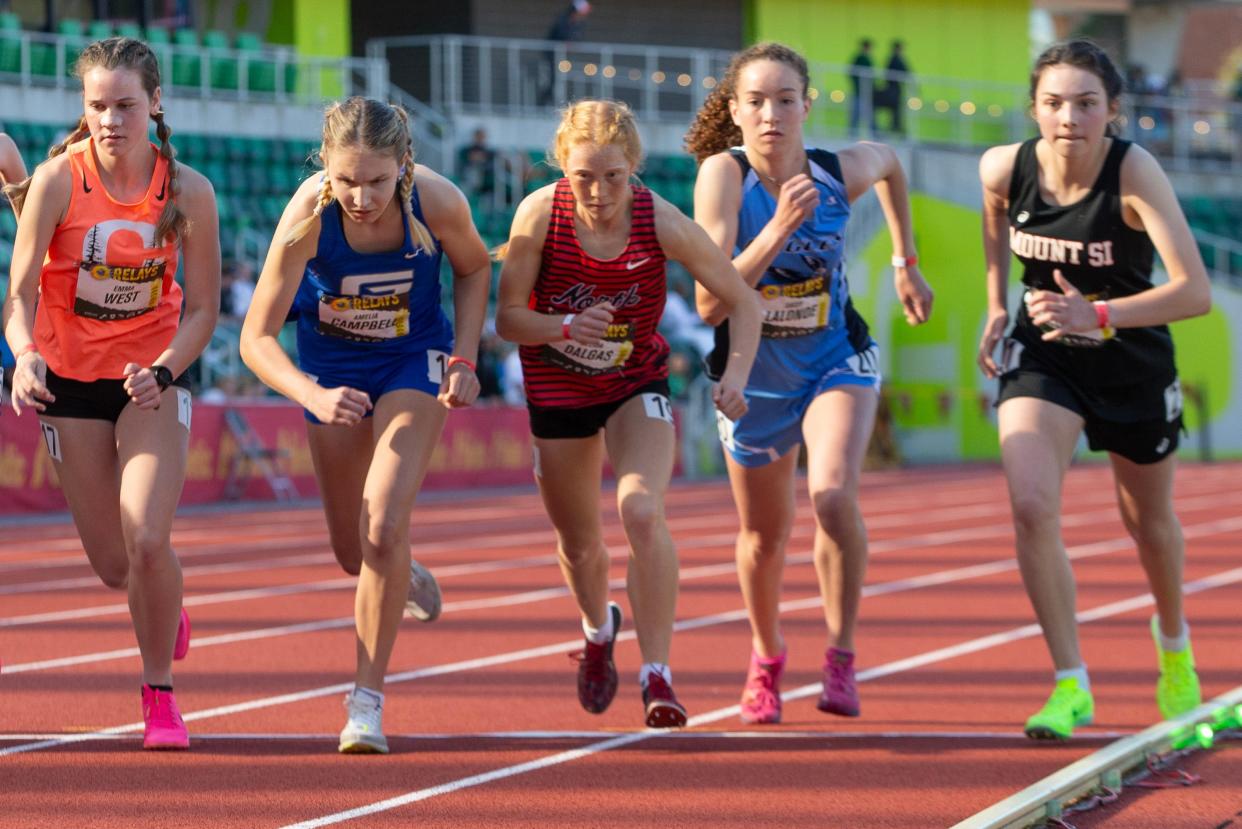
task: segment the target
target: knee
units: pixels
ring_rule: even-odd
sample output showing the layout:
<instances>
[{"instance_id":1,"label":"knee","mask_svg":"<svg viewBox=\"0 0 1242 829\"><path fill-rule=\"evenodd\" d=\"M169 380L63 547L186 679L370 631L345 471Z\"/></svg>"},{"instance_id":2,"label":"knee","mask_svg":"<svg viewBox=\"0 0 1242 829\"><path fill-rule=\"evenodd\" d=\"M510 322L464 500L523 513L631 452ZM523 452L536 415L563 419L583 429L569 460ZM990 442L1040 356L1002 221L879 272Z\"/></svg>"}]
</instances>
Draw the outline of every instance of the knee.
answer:
<instances>
[{"instance_id":1,"label":"knee","mask_svg":"<svg viewBox=\"0 0 1242 829\"><path fill-rule=\"evenodd\" d=\"M143 527L132 529L127 540L128 565L132 570L145 571L157 569L166 564L171 554L170 539L165 535Z\"/></svg>"},{"instance_id":2,"label":"knee","mask_svg":"<svg viewBox=\"0 0 1242 829\"><path fill-rule=\"evenodd\" d=\"M118 590L125 590L128 584L129 566L127 560L122 559L114 563L110 562L103 565L98 565L94 568L97 575L105 586L111 589Z\"/></svg>"},{"instance_id":3,"label":"knee","mask_svg":"<svg viewBox=\"0 0 1242 829\"><path fill-rule=\"evenodd\" d=\"M1160 514L1140 514L1122 510L1122 523L1140 551L1163 549L1177 542L1180 537L1180 524L1173 513L1167 511Z\"/></svg>"},{"instance_id":4,"label":"knee","mask_svg":"<svg viewBox=\"0 0 1242 829\"><path fill-rule=\"evenodd\" d=\"M859 520L856 489L849 486L836 486L822 489L812 493L812 503L817 522L822 529L831 537L837 537L857 527Z\"/></svg>"},{"instance_id":5,"label":"knee","mask_svg":"<svg viewBox=\"0 0 1242 829\"><path fill-rule=\"evenodd\" d=\"M582 567L607 557L606 552L600 539L583 536L571 536L563 534L559 537L558 552L565 564L572 568Z\"/></svg>"},{"instance_id":6,"label":"knee","mask_svg":"<svg viewBox=\"0 0 1242 829\"><path fill-rule=\"evenodd\" d=\"M408 525L397 516L389 513L371 516L368 522L366 537L370 554L385 558L405 552L404 548L407 543ZM342 565L349 571L349 563L342 561Z\"/></svg>"},{"instance_id":7,"label":"knee","mask_svg":"<svg viewBox=\"0 0 1242 829\"><path fill-rule=\"evenodd\" d=\"M633 492L625 495L620 501L619 510L622 522L627 536L631 541L643 542L652 538L663 525L664 519L663 507L660 499L648 492Z\"/></svg>"},{"instance_id":8,"label":"knee","mask_svg":"<svg viewBox=\"0 0 1242 829\"><path fill-rule=\"evenodd\" d=\"M1058 503L1054 499L1037 494L1015 495L1011 500L1015 532L1019 538L1051 532L1059 533L1060 516Z\"/></svg>"},{"instance_id":9,"label":"knee","mask_svg":"<svg viewBox=\"0 0 1242 829\"><path fill-rule=\"evenodd\" d=\"M780 528L766 528L744 527L739 533L739 552L757 562L769 560L783 557L791 528L787 525Z\"/></svg>"}]
</instances>

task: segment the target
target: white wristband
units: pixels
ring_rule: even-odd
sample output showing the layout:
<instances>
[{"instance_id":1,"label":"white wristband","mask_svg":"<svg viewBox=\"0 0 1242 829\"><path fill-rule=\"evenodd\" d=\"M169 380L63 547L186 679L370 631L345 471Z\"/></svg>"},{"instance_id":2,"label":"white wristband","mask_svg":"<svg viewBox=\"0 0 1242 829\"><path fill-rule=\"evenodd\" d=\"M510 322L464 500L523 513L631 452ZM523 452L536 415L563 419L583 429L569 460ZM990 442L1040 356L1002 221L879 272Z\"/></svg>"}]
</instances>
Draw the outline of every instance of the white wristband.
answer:
<instances>
[{"instance_id":1,"label":"white wristband","mask_svg":"<svg viewBox=\"0 0 1242 829\"><path fill-rule=\"evenodd\" d=\"M570 326L576 314L570 313L563 318L561 327L562 337L565 340L573 339L570 332Z\"/></svg>"},{"instance_id":2,"label":"white wristband","mask_svg":"<svg viewBox=\"0 0 1242 829\"><path fill-rule=\"evenodd\" d=\"M895 268L906 268L916 265L918 261L917 255L904 256L894 255L891 258L891 265Z\"/></svg>"}]
</instances>

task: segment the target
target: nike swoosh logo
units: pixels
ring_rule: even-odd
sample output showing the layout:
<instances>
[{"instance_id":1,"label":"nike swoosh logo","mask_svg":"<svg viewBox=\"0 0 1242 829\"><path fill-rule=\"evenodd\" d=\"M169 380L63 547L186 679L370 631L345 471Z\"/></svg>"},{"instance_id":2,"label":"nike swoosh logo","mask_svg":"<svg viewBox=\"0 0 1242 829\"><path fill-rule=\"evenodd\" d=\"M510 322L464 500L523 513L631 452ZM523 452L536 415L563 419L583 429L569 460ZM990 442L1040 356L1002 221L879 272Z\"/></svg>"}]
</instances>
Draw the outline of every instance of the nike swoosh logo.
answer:
<instances>
[{"instance_id":1,"label":"nike swoosh logo","mask_svg":"<svg viewBox=\"0 0 1242 829\"><path fill-rule=\"evenodd\" d=\"M156 201L160 201L164 200L165 196L165 191L168 180L167 175L161 184L161 188L159 192L155 197Z\"/></svg>"},{"instance_id":2,"label":"nike swoosh logo","mask_svg":"<svg viewBox=\"0 0 1242 829\"><path fill-rule=\"evenodd\" d=\"M632 270L644 264L650 260L650 256L642 259L628 262L626 266L628 270Z\"/></svg>"},{"instance_id":3,"label":"nike swoosh logo","mask_svg":"<svg viewBox=\"0 0 1242 829\"><path fill-rule=\"evenodd\" d=\"M89 193L93 190L89 185L85 174L85 170L82 170L82 184L85 192Z\"/></svg>"},{"instance_id":4,"label":"nike swoosh logo","mask_svg":"<svg viewBox=\"0 0 1242 829\"><path fill-rule=\"evenodd\" d=\"M417 256L417 252L412 252L414 253L408 253L404 254L404 258L408 259L412 259L416 257Z\"/></svg>"}]
</instances>

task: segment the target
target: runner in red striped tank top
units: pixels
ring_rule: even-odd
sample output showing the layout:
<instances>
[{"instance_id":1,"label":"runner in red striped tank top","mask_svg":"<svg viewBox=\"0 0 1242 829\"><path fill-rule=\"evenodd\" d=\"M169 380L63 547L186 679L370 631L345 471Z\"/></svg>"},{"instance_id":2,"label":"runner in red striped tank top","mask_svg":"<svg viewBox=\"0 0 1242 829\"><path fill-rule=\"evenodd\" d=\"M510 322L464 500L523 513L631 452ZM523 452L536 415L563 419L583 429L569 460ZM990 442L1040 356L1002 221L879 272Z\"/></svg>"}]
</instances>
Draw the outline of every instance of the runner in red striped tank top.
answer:
<instances>
[{"instance_id":1,"label":"runner in red striped tank top","mask_svg":"<svg viewBox=\"0 0 1242 829\"><path fill-rule=\"evenodd\" d=\"M677 562L662 506L672 470L675 445L665 363L669 347L656 332L666 295L665 258L678 261L728 308L736 336L725 372L713 393L718 408L732 419L746 411L742 394L758 342L760 321L757 301L726 257L698 226L646 188L629 184L642 156L634 117L623 103L583 100L565 110L553 151L567 177L528 196L518 209L503 257L497 318L499 335L520 344L534 444L536 480L557 533L560 564L581 611L587 644L578 658L578 700L588 712L603 713L614 697L618 681L611 651L621 624L620 606L608 601L609 556L602 540L598 502L605 451L616 474L618 507L631 550L627 588L643 662L640 677L648 727L684 726L687 714L672 692L668 663L677 590Z\"/></svg>"}]
</instances>

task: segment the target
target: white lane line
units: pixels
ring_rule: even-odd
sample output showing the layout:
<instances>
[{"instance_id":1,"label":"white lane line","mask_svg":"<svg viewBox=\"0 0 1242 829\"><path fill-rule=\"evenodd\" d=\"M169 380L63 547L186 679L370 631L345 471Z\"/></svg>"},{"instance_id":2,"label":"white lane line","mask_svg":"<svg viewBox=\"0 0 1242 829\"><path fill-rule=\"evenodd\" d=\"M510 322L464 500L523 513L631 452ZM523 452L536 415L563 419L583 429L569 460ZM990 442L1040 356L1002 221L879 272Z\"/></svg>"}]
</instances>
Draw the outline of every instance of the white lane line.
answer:
<instances>
[{"instance_id":1,"label":"white lane line","mask_svg":"<svg viewBox=\"0 0 1242 829\"><path fill-rule=\"evenodd\" d=\"M1009 514L1007 499L996 499L996 486L973 483L966 491L972 498L977 494L983 500L978 504L961 505L963 491L940 489L907 502L884 491L885 487L877 486L868 494L872 503L864 507L868 528L873 530L908 525L908 513L914 508L925 520L929 509L949 519ZM183 563L197 558L235 553L239 547L236 541L218 543L218 534L196 530L174 530L173 546L190 545L189 549L178 551ZM279 525L304 531L292 536L285 534L265 538L258 543L263 550L303 549L312 544L325 544L326 527L319 526L311 533L304 532L306 523L302 521ZM516 533L507 531L494 538L483 538L469 545L470 549L499 548L551 541L551 529ZM84 566L86 558L79 552L75 555L51 559L44 557L32 561L0 562L0 572L21 572ZM1213 477L1202 475L1177 487L1184 499L1187 492L1220 493L1220 483L1236 483L1236 477L1223 472ZM414 544L413 551L417 558L459 552L464 547L458 539ZM714 515L669 520L672 531L719 526L719 517ZM1098 487L1073 496L1067 503L1080 504L1111 503L1113 499L1110 488ZM81 550L80 542L76 537L50 540L39 545L40 552L52 549ZM605 512L605 532L620 532L620 525ZM265 513L258 513L255 523L264 531L271 529L261 521ZM247 525L228 525L231 530L244 534ZM416 510L414 521L416 527L427 525ZM515 508L514 516L530 514L527 508ZM190 540L199 538L207 542L197 546ZM317 515L318 508L306 510ZM446 518L445 523L460 521Z\"/></svg>"},{"instance_id":2,"label":"white lane line","mask_svg":"<svg viewBox=\"0 0 1242 829\"><path fill-rule=\"evenodd\" d=\"M1016 559L1003 559L876 584L863 586L863 598L998 574L1016 569ZM354 623L353 617L333 618L196 638L193 647L201 648L351 627ZM566 587L555 587L507 595L444 603L443 613L462 612L532 603L569 596ZM76 666L139 656L137 647L7 665L2 670L5 675ZM925 536L872 544L872 553L958 542L974 536L971 531L953 531L946 533L932 533ZM1071 559L1085 558L1130 548L1133 543L1127 536L1067 548ZM1184 538L1191 539L1242 529L1242 516L1183 527ZM679 577L682 582L734 573L735 566L731 561L718 564L683 569ZM746 618L745 610L736 610L677 623L687 629ZM486 572L489 567L500 569L501 561L443 567L456 573ZM821 604L819 596L781 603L786 612L815 608ZM787 567L812 562L812 553L787 556ZM539 566L547 557L533 557L521 561L521 566ZM625 578L610 579L610 589L624 588ZM1081 515L1076 518L1087 524L1091 515ZM352 578L333 581L353 584Z\"/></svg>"},{"instance_id":3,"label":"white lane line","mask_svg":"<svg viewBox=\"0 0 1242 829\"><path fill-rule=\"evenodd\" d=\"M645 731L624 737L608 739L598 743L451 781L351 809L288 825L283 829L310 829L342 823L491 782L508 779L650 739L663 732ZM982 637L892 662L857 673L857 681L862 682L905 672L967 654L989 649L1039 635L1039 625L1033 624ZM1105 618L1155 603L1149 593L1098 607L1077 615L1082 622ZM1242 567L1186 584L1187 594L1242 581ZM705 725L739 715L739 705L733 705L690 718L686 727ZM782 694L783 699L790 701L818 694L822 688L821 683L812 683Z\"/></svg>"},{"instance_id":4,"label":"white lane line","mask_svg":"<svg viewBox=\"0 0 1242 829\"><path fill-rule=\"evenodd\" d=\"M392 674L386 677L385 684L391 684L490 667L562 653L579 646L579 640L574 640ZM186 714L183 718L188 722L299 702L349 691L352 683L339 683L305 691L257 699ZM937 572L864 588L864 595L896 592L900 589L910 590L954 580L947 573ZM745 619L745 610L735 610L677 622L674 631L695 629ZM90 739L91 734L66 736L57 740L41 741L0 749L0 757ZM1186 537L1200 536L1242 528L1242 516L1185 528ZM958 579L966 579L1015 569L1014 561L1007 561L957 568ZM1077 558L1103 554L1125 546L1125 539L1113 539L1074 549L1072 555ZM817 596L781 603L781 612L786 613L819 607L822 600ZM1234 574L1242 575L1242 567L1224 574L1224 582L1202 579L1186 585L1185 593L1197 592L1191 585L1219 586L1236 580ZM144 724L139 722L100 730L98 734L120 734L142 729ZM885 675L878 668L858 673L859 679ZM810 685L789 693L806 696L820 686ZM618 641L628 641L637 638L633 630L621 632ZM1036 624L1017 629L1033 636L1039 630ZM735 705L727 710L737 713L739 707ZM993 641L995 636L974 641ZM348 619L333 621L348 623Z\"/></svg>"},{"instance_id":5,"label":"white lane line","mask_svg":"<svg viewBox=\"0 0 1242 829\"><path fill-rule=\"evenodd\" d=\"M758 740L832 742L889 741L893 740L1016 741L1026 745L1028 740L1021 731L1003 732L981 731L883 731L833 732L768 730L764 729L752 731L691 731L675 730L659 733L651 738L675 741L733 740ZM388 733L389 740L432 742L470 742L604 740L618 736L618 731L509 731L485 732ZM196 733L192 736L194 741L241 742L326 742L335 744L339 739L339 733ZM53 733L0 733L0 742L56 739L64 734ZM1136 732L1122 731L1099 731L1075 736L1075 741L1108 741L1131 735ZM139 742L141 735L134 733L99 735L93 741L106 742ZM632 730L627 730L622 733L642 733Z\"/></svg>"}]
</instances>

